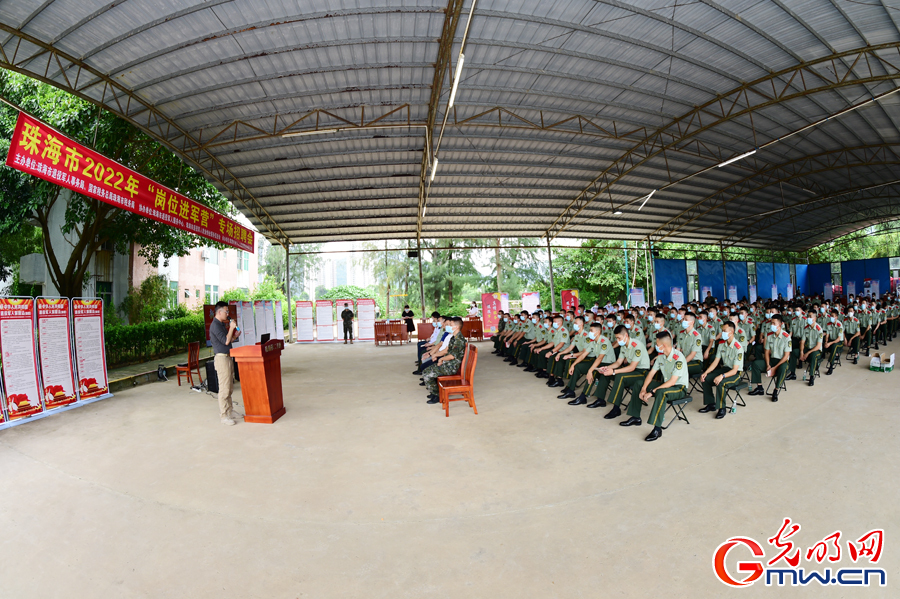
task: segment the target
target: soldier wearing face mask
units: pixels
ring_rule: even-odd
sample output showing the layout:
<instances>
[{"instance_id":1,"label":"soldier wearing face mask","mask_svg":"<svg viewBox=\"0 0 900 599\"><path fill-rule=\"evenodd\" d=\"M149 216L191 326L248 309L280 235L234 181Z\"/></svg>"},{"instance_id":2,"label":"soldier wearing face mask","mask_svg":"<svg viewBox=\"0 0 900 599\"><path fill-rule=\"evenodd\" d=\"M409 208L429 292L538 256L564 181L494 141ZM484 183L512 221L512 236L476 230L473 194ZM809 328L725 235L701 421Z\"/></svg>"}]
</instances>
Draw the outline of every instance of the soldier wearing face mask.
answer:
<instances>
[{"instance_id":1,"label":"soldier wearing face mask","mask_svg":"<svg viewBox=\"0 0 900 599\"><path fill-rule=\"evenodd\" d=\"M822 328L816 321L817 315L815 310L810 310L807 314L806 324L801 342L800 355L801 360L809 363L809 386L813 386L816 372L819 364L823 342L824 332Z\"/></svg>"},{"instance_id":2,"label":"soldier wearing face mask","mask_svg":"<svg viewBox=\"0 0 900 599\"><path fill-rule=\"evenodd\" d=\"M843 325L838 310L832 309L829 315L828 320L825 326L825 335L824 344L825 358L828 364L828 369L825 374L830 376L833 372L835 357L843 350L844 342L844 332Z\"/></svg>"},{"instance_id":3,"label":"soldier wearing face mask","mask_svg":"<svg viewBox=\"0 0 900 599\"><path fill-rule=\"evenodd\" d=\"M848 359L852 359L854 364L858 364L858 358L860 342L860 325L859 320L856 316L856 307L852 304L848 307L846 315L843 320L843 325L845 340L849 348L848 353Z\"/></svg>"}]
</instances>

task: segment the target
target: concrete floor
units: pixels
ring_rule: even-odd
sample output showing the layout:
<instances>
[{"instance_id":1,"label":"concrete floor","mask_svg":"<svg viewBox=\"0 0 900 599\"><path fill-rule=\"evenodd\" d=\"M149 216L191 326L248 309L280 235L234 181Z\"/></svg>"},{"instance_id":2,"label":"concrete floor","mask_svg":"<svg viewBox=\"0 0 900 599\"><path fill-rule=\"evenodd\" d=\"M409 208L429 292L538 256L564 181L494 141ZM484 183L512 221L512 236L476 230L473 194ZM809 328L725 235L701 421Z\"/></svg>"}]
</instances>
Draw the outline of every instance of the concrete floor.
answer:
<instances>
[{"instance_id":1,"label":"concrete floor","mask_svg":"<svg viewBox=\"0 0 900 599\"><path fill-rule=\"evenodd\" d=\"M657 443L644 443L649 427L623 428L602 418L603 411L569 407L540 381L499 361L482 342L476 381L478 416L461 403L452 404L450 419L428 404L413 371L414 348L365 345L290 346L282 358L287 415L273 425L220 426L215 400L169 383L148 384L84 408L0 432L0 597L11 598L362 598L722 597L734 593L715 579L710 562L717 546L734 535L750 536L764 545L767 559L778 553L767 543L788 516L804 528L793 538L804 550L837 529L853 540L875 527L887 529L881 566L888 571L888 587L849 591L839 588L772 589L758 582L743 593L747 596L897 597L900 569L897 447L900 422L896 373L882 374L847 364L812 388L793 382L779 404L751 396L746 407L720 421L689 408L690 425L675 423Z\"/></svg>"}]
</instances>

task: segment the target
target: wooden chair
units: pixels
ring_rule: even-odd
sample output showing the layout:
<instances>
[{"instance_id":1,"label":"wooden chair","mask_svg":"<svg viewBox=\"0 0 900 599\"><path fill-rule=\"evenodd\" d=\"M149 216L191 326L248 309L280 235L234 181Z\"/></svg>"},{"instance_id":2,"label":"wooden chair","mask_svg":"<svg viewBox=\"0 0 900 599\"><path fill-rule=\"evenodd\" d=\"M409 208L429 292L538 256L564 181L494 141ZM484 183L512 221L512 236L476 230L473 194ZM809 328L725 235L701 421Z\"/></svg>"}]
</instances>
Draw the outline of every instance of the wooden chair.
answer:
<instances>
[{"instance_id":1,"label":"wooden chair","mask_svg":"<svg viewBox=\"0 0 900 599\"><path fill-rule=\"evenodd\" d=\"M466 401L477 416L478 412L474 400L474 373L477 362L477 347L471 344L467 344L460 371L457 375L438 377L437 381L440 401L445 412L445 416L449 418L449 404L453 401ZM452 395L459 395L462 397L449 397Z\"/></svg>"},{"instance_id":2,"label":"wooden chair","mask_svg":"<svg viewBox=\"0 0 900 599\"><path fill-rule=\"evenodd\" d=\"M379 343L390 344L391 342L391 338L389 324L385 321L375 321L375 342L377 346Z\"/></svg>"},{"instance_id":3,"label":"wooden chair","mask_svg":"<svg viewBox=\"0 0 900 599\"><path fill-rule=\"evenodd\" d=\"M402 320L389 320L389 330L390 338L391 342L396 341L402 345L403 335L405 332L405 323L402 322Z\"/></svg>"},{"instance_id":4,"label":"wooden chair","mask_svg":"<svg viewBox=\"0 0 900 599\"><path fill-rule=\"evenodd\" d=\"M188 344L188 362L185 364L180 364L176 365L176 372L179 386L181 386L181 377L185 375L193 388L194 385L191 371L196 370L199 382L202 382L202 378L199 365L199 360L200 342L192 342Z\"/></svg>"}]
</instances>

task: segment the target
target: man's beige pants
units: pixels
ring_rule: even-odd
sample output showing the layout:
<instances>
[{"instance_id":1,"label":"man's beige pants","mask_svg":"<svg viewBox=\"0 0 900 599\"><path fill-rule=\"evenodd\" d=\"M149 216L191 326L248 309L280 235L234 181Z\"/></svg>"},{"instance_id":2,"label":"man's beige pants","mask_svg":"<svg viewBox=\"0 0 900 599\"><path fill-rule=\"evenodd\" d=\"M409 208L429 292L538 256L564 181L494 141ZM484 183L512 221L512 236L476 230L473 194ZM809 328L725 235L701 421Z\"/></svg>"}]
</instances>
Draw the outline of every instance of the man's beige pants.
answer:
<instances>
[{"instance_id":1,"label":"man's beige pants","mask_svg":"<svg viewBox=\"0 0 900 599\"><path fill-rule=\"evenodd\" d=\"M216 354L214 358L214 363L217 374L219 387L218 398L221 418L228 418L232 417L232 412L233 404L232 400L233 382L234 377L233 372L233 362L231 356L224 354Z\"/></svg>"}]
</instances>

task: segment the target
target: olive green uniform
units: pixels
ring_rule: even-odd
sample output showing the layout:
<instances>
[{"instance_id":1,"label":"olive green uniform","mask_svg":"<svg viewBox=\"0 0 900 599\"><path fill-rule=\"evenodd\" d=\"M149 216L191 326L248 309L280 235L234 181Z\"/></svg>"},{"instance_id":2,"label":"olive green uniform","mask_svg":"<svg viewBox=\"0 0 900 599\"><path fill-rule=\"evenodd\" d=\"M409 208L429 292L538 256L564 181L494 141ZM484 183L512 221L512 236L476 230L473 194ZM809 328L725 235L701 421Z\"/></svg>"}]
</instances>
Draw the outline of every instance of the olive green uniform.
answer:
<instances>
[{"instance_id":1,"label":"olive green uniform","mask_svg":"<svg viewBox=\"0 0 900 599\"><path fill-rule=\"evenodd\" d=\"M785 353L790 354L792 349L792 339L790 333L782 329L779 333L771 332L766 336L765 345L764 349L770 351L770 361L769 366L776 364L784 357ZM751 383L759 385L761 382L761 373L766 370L766 363L764 358L756 358L751 364ZM788 362L784 362L773 374L776 381L776 390L780 388L783 383L788 370Z\"/></svg>"},{"instance_id":2,"label":"olive green uniform","mask_svg":"<svg viewBox=\"0 0 900 599\"><path fill-rule=\"evenodd\" d=\"M804 330L803 340L805 341L804 351L809 352L808 363L809 361L809 376L811 381L814 380L815 374L818 368L821 355L821 350L809 351L813 348L823 339L824 331L818 323L807 324Z\"/></svg>"},{"instance_id":3,"label":"olive green uniform","mask_svg":"<svg viewBox=\"0 0 900 599\"><path fill-rule=\"evenodd\" d=\"M843 325L837 318L834 323L828 322L825 327L828 342L835 340L839 340L825 350L826 360L830 368L832 368L836 357L844 347L844 330Z\"/></svg>"},{"instance_id":4,"label":"olive green uniform","mask_svg":"<svg viewBox=\"0 0 900 599\"><path fill-rule=\"evenodd\" d=\"M689 378L687 363L683 354L679 350L673 349L669 356L661 355L657 358L650 370L651 374L659 371L662 375L662 381L651 381L647 386L647 391L655 394L655 399L650 411L648 423L654 426L662 426L668 402L685 397ZM644 380L633 382L632 389L632 399L627 408L627 415L640 418L642 406L639 396ZM675 384L669 388L660 389L659 387L669 381L674 376L678 377Z\"/></svg>"},{"instance_id":5,"label":"olive green uniform","mask_svg":"<svg viewBox=\"0 0 900 599\"><path fill-rule=\"evenodd\" d=\"M650 367L649 356L645 347L633 339L629 339L621 350L620 355L624 355L623 365L637 362L635 370L625 373L616 373L611 382L611 387L612 395L609 401L616 406L620 405L623 399L626 389L631 388L635 382L643 382L645 376ZM637 398L636 401L641 402Z\"/></svg>"},{"instance_id":6,"label":"olive green uniform","mask_svg":"<svg viewBox=\"0 0 900 599\"><path fill-rule=\"evenodd\" d=\"M716 351L716 355L719 359L719 365L707 375L702 385L704 393L704 405L715 404L717 408L721 409L725 407L725 399L726 389L732 387L740 380L745 348L739 342L732 338L727 342L720 343ZM718 385L713 385L713 380L720 375L724 375L735 367L738 371L730 377L724 377Z\"/></svg>"},{"instance_id":7,"label":"olive green uniform","mask_svg":"<svg viewBox=\"0 0 900 599\"><path fill-rule=\"evenodd\" d=\"M597 357L602 355L601 366L607 366L616 360L612 342L606 336L602 335L600 337L589 343L590 352L588 357L584 362L588 364L582 369L582 373L586 374ZM592 383L585 388L584 395L591 395L599 399L604 399L610 382L613 377L605 376L595 370Z\"/></svg>"}]
</instances>

